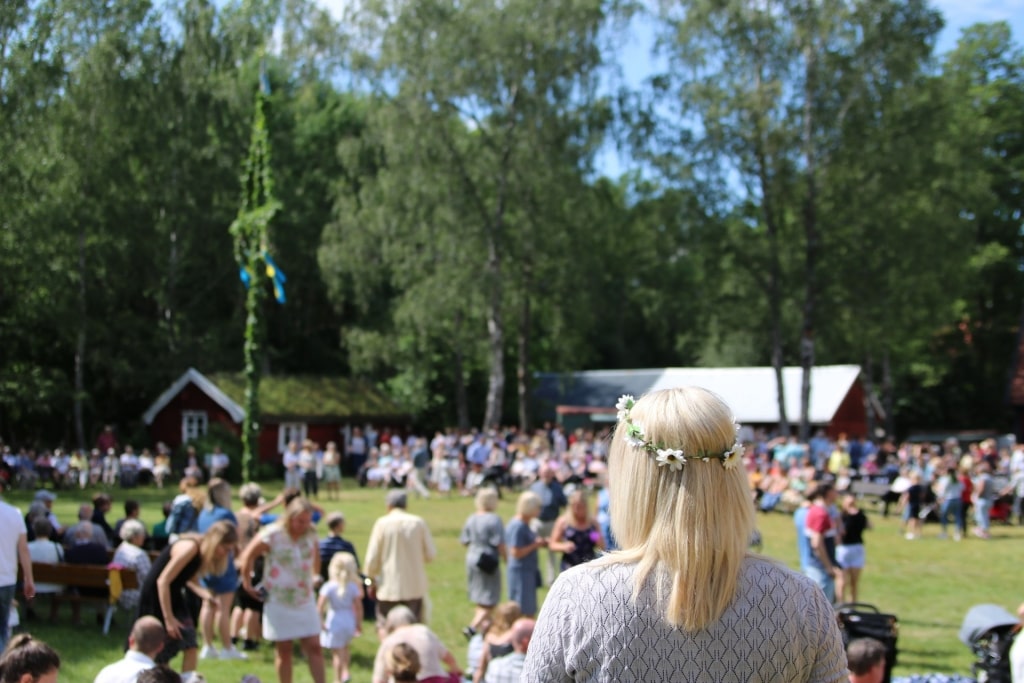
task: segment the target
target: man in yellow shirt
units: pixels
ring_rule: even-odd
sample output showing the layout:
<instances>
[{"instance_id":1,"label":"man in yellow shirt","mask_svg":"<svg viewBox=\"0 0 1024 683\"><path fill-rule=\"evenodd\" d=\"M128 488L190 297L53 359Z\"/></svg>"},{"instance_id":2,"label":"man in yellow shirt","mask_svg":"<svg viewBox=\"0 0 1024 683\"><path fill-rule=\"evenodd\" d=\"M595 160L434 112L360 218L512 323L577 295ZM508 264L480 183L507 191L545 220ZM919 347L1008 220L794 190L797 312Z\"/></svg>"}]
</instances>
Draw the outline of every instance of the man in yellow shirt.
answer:
<instances>
[{"instance_id":1,"label":"man in yellow shirt","mask_svg":"<svg viewBox=\"0 0 1024 683\"><path fill-rule=\"evenodd\" d=\"M408 495L402 490L392 490L387 497L387 513L376 521L372 530L366 554L365 572L374 582L377 604L377 625L380 630L389 611L397 605L404 604L413 612L418 622L422 620L424 599L428 593L426 564L434 559L436 551L429 528L423 519L406 511Z\"/></svg>"}]
</instances>

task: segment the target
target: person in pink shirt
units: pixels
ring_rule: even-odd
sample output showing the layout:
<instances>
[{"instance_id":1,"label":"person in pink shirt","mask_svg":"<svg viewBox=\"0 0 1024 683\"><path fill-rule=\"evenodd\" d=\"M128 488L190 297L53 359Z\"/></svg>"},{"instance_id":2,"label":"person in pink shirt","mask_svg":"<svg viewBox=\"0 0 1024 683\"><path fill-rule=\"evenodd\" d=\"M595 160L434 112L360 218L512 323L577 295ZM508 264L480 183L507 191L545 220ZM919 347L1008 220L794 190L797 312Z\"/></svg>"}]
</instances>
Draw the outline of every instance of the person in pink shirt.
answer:
<instances>
[{"instance_id":1,"label":"person in pink shirt","mask_svg":"<svg viewBox=\"0 0 1024 683\"><path fill-rule=\"evenodd\" d=\"M809 494L810 507L807 513L805 531L810 542L811 552L805 572L822 590L830 602L835 602L835 581L841 574L841 569L835 561L835 528L828 508L836 501L837 493L830 484L822 483Z\"/></svg>"}]
</instances>

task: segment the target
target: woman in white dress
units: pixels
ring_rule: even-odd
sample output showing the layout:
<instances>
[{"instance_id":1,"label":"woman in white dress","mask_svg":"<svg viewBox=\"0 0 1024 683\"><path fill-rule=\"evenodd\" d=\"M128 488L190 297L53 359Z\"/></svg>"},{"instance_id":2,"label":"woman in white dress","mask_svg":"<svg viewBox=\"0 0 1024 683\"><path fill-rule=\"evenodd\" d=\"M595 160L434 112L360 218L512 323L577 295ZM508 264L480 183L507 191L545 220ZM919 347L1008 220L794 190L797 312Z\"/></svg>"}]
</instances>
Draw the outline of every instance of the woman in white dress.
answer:
<instances>
[{"instance_id":1,"label":"woman in white dress","mask_svg":"<svg viewBox=\"0 0 1024 683\"><path fill-rule=\"evenodd\" d=\"M637 400L625 395L618 403L618 424L610 447L609 478L611 529L621 549L567 570L558 577L544 601L522 671L522 682L551 681L755 681L841 683L847 681L846 656L832 607L812 581L771 560L748 553L748 543L756 524L745 470L740 466L743 450L731 412L722 399L705 389L686 387L653 392Z\"/></svg>"},{"instance_id":2,"label":"woman in white dress","mask_svg":"<svg viewBox=\"0 0 1024 683\"><path fill-rule=\"evenodd\" d=\"M314 584L320 573L320 560L315 529L312 525L313 507L306 498L298 497L291 501L276 522L258 532L243 553L241 574L244 588L252 597L264 599L262 626L264 638L275 644L275 667L279 683L292 683L292 641L298 640L308 663L314 683L325 683L324 658L319 640L320 624L317 608ZM252 585L252 573L257 557L265 556L262 592Z\"/></svg>"}]
</instances>

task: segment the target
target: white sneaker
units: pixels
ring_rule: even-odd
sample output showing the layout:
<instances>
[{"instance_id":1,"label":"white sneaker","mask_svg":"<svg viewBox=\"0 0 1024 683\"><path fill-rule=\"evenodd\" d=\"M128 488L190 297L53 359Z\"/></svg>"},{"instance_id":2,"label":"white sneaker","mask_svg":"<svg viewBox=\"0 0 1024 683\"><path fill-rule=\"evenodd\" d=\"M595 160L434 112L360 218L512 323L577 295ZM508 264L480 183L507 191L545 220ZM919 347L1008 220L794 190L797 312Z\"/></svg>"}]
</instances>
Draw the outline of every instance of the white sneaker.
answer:
<instances>
[{"instance_id":1,"label":"white sneaker","mask_svg":"<svg viewBox=\"0 0 1024 683\"><path fill-rule=\"evenodd\" d=\"M233 646L228 648L222 649L219 654L220 659L229 660L248 660L248 655L238 650Z\"/></svg>"},{"instance_id":2,"label":"white sneaker","mask_svg":"<svg viewBox=\"0 0 1024 683\"><path fill-rule=\"evenodd\" d=\"M961 541L961 535L959 532L955 532L953 537L954 541Z\"/></svg>"},{"instance_id":3,"label":"white sneaker","mask_svg":"<svg viewBox=\"0 0 1024 683\"><path fill-rule=\"evenodd\" d=\"M219 656L219 654L215 647L208 645L204 645L200 652L199 657L201 659L217 659Z\"/></svg>"}]
</instances>

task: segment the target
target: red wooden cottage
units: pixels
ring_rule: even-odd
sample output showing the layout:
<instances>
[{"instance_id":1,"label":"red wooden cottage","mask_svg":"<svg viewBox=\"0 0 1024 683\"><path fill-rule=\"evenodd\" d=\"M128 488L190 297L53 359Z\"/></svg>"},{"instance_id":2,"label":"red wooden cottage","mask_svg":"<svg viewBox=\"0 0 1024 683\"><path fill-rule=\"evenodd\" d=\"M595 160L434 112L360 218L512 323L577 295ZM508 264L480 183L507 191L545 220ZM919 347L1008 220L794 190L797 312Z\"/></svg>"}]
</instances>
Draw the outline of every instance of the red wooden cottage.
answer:
<instances>
[{"instance_id":1,"label":"red wooden cottage","mask_svg":"<svg viewBox=\"0 0 1024 683\"><path fill-rule=\"evenodd\" d=\"M311 439L322 445L335 440L341 447L348 429L370 423L376 426L406 427L410 417L373 385L356 379L321 376L264 376L260 382L260 429L258 455L260 462L276 462L289 441ZM240 435L245 412L244 407L245 380L242 374L220 373L207 376L191 367L169 387L146 411L143 418L154 442L161 441L174 448L206 434L211 424L219 423L236 435Z\"/></svg>"}]
</instances>

